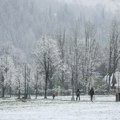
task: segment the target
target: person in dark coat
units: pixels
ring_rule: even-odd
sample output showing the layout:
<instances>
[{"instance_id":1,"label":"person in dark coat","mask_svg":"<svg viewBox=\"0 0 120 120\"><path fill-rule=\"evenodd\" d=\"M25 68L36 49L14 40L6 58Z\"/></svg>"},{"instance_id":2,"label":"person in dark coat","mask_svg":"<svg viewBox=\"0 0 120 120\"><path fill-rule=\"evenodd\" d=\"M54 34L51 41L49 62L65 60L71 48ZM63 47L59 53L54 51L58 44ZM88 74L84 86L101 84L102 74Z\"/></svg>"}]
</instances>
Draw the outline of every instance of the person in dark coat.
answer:
<instances>
[{"instance_id":1,"label":"person in dark coat","mask_svg":"<svg viewBox=\"0 0 120 120\"><path fill-rule=\"evenodd\" d=\"M91 96L91 101L93 101L94 89L92 87L89 92L90 98Z\"/></svg>"},{"instance_id":2,"label":"person in dark coat","mask_svg":"<svg viewBox=\"0 0 120 120\"><path fill-rule=\"evenodd\" d=\"M55 91L53 94L53 101L55 97Z\"/></svg>"},{"instance_id":3,"label":"person in dark coat","mask_svg":"<svg viewBox=\"0 0 120 120\"><path fill-rule=\"evenodd\" d=\"M81 90L77 89L76 94L76 102L78 99L78 97L80 102L80 91Z\"/></svg>"}]
</instances>

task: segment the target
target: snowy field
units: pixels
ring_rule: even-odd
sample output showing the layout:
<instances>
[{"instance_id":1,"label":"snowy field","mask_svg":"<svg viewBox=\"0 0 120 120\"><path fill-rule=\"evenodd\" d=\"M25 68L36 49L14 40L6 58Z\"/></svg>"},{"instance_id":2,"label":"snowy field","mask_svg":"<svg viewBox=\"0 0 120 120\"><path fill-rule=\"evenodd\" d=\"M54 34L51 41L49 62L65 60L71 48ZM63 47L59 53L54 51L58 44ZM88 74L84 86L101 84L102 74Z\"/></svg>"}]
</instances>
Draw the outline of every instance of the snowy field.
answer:
<instances>
[{"instance_id":1,"label":"snowy field","mask_svg":"<svg viewBox=\"0 0 120 120\"><path fill-rule=\"evenodd\" d=\"M119 102L115 102L115 96L95 96L94 101L95 102L90 102L90 100L89 96L83 96L82 95L80 103L79 101L76 102L75 100L74 102L70 101L71 97L56 97L55 101L54 99L53 101L50 96L47 101L42 98L40 98L37 100L32 99L32 100L26 102L22 102L14 99L15 98L8 99L2 100L4 99L0 99L0 120L120 120L120 104Z\"/></svg>"}]
</instances>

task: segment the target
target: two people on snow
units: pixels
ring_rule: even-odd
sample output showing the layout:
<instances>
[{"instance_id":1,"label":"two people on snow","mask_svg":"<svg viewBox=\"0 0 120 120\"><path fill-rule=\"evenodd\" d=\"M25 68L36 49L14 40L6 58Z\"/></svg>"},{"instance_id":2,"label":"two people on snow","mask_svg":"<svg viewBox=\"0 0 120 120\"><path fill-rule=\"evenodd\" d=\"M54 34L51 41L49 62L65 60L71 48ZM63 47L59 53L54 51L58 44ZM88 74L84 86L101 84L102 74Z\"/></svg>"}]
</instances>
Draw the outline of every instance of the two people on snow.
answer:
<instances>
[{"instance_id":1,"label":"two people on snow","mask_svg":"<svg viewBox=\"0 0 120 120\"><path fill-rule=\"evenodd\" d=\"M95 94L94 91L93 87L92 87L89 92L88 94L90 95L91 101L93 101L93 95ZM76 94L76 101L79 99L80 102L80 91L81 90L77 89Z\"/></svg>"}]
</instances>

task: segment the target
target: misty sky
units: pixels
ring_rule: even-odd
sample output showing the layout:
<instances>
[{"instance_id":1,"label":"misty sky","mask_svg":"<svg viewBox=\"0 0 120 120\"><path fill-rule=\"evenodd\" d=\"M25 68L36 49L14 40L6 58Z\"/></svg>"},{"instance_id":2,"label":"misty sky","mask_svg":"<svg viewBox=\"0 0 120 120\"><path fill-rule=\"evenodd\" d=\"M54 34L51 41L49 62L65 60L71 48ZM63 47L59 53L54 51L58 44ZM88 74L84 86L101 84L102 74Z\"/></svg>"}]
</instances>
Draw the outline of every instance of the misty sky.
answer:
<instances>
[{"instance_id":1,"label":"misty sky","mask_svg":"<svg viewBox=\"0 0 120 120\"><path fill-rule=\"evenodd\" d=\"M67 3L71 3L69 4L73 3L71 4L76 4L88 6L95 7L99 5L102 5L105 9L109 11L116 12L119 10L120 10L120 1L118 0L58 0L60 1L64 2L63 1Z\"/></svg>"}]
</instances>

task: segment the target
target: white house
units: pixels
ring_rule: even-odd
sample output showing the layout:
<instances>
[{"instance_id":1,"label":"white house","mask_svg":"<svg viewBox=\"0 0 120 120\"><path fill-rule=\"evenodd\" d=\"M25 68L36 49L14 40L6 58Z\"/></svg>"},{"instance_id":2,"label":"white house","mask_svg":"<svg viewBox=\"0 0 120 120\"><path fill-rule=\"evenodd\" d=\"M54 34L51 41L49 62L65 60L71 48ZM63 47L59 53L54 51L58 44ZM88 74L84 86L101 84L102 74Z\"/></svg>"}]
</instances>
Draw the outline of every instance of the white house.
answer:
<instances>
[{"instance_id":1,"label":"white house","mask_svg":"<svg viewBox=\"0 0 120 120\"><path fill-rule=\"evenodd\" d=\"M113 83L116 88L120 88L120 72L118 70L117 73L116 71L114 75L113 73L110 79L110 83L112 88L113 85ZM109 84L109 75L106 75L104 78L104 80L107 81L105 82Z\"/></svg>"}]
</instances>

